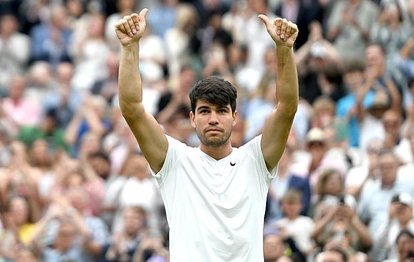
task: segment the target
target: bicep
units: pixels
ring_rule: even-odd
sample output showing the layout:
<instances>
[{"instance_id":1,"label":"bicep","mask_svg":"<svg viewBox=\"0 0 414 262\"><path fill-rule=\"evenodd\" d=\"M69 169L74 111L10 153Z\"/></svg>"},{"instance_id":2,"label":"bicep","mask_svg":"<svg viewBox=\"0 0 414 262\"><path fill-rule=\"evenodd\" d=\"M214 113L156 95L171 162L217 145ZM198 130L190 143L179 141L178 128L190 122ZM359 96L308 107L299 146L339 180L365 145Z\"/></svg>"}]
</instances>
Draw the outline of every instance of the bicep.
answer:
<instances>
[{"instance_id":1,"label":"bicep","mask_svg":"<svg viewBox=\"0 0 414 262\"><path fill-rule=\"evenodd\" d=\"M160 170L164 162L167 153L168 147L168 141L161 127L152 115L148 113L144 112L140 115L142 116L128 117L124 116L133 134L136 139L143 154L147 160L152 170L156 172Z\"/></svg>"},{"instance_id":2,"label":"bicep","mask_svg":"<svg viewBox=\"0 0 414 262\"><path fill-rule=\"evenodd\" d=\"M272 112L269 116L263 128L261 144L263 155L268 169L270 170L274 168L277 164L280 158L284 151L287 140L289 135L293 120L295 114L289 114L284 111L283 107L279 107Z\"/></svg>"}]
</instances>

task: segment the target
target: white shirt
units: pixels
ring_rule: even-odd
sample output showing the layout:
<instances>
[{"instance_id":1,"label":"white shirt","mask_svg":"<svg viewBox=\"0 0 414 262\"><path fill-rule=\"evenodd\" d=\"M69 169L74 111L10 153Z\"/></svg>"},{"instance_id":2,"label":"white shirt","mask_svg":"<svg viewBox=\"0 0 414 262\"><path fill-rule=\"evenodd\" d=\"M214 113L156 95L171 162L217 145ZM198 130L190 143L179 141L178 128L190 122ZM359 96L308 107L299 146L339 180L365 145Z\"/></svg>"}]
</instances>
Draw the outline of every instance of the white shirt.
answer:
<instances>
[{"instance_id":1,"label":"white shirt","mask_svg":"<svg viewBox=\"0 0 414 262\"><path fill-rule=\"evenodd\" d=\"M162 197L164 201L168 221L170 228L170 257L172 262L196 261L200 262L221 261L229 262L234 261L263 261L263 227L266 198L270 181L276 174L275 169L269 174L261 150L260 142L261 136L255 138L239 148L233 148L231 154L224 158L219 160L214 159L197 148L190 147L168 136L169 146L165 161L161 170L155 176L159 184Z\"/></svg>"}]
</instances>

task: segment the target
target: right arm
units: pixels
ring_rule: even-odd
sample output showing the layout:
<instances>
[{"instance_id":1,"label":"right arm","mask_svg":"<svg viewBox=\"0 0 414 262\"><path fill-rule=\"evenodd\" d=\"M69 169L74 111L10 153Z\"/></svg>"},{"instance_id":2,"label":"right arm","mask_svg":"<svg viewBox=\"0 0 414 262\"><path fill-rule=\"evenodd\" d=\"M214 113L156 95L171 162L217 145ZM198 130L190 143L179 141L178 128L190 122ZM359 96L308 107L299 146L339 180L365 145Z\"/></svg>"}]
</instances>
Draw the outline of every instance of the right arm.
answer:
<instances>
[{"instance_id":1,"label":"right arm","mask_svg":"<svg viewBox=\"0 0 414 262\"><path fill-rule=\"evenodd\" d=\"M139 52L139 41L143 34L146 26L145 17L148 9L144 9L138 14L134 14L125 17L117 24L115 28L117 36L121 43L121 55L119 71L119 102L122 114L129 126L139 144L140 148L151 167L154 172L158 172L161 168L165 159L168 147L168 141L162 129L153 116L145 111L142 101L142 84L140 75L138 70Z\"/></svg>"}]
</instances>

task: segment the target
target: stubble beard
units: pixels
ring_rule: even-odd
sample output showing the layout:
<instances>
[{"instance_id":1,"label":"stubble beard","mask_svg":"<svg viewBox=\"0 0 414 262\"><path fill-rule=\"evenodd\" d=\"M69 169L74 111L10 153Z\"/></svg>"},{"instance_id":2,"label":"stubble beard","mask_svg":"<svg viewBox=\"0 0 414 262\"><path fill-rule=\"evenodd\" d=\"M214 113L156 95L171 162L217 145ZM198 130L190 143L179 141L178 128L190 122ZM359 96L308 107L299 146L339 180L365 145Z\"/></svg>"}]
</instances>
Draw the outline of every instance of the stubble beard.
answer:
<instances>
[{"instance_id":1,"label":"stubble beard","mask_svg":"<svg viewBox=\"0 0 414 262\"><path fill-rule=\"evenodd\" d=\"M229 141L231 133L226 133L221 136L213 137L209 138L206 136L198 132L197 131L197 135L201 143L202 144L209 147L219 147L224 145Z\"/></svg>"}]
</instances>

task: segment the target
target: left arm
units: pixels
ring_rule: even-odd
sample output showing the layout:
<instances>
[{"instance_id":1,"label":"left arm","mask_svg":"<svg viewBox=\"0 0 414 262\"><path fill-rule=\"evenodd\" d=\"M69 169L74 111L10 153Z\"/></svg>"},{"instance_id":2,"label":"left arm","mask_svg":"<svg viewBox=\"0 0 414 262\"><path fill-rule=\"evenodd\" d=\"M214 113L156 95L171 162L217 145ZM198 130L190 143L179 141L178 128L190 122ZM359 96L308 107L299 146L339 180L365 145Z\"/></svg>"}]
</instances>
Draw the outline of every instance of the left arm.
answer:
<instances>
[{"instance_id":1,"label":"left arm","mask_svg":"<svg viewBox=\"0 0 414 262\"><path fill-rule=\"evenodd\" d=\"M295 24L284 19L276 18L273 22L266 15L258 15L265 24L269 34L275 42L277 47L277 71L276 92L277 104L276 108L269 116L263 128L261 146L263 154L268 170L272 170L277 164L285 148L295 114L297 110L298 102L298 78L293 49L293 45L298 34L298 29Z\"/></svg>"}]
</instances>

